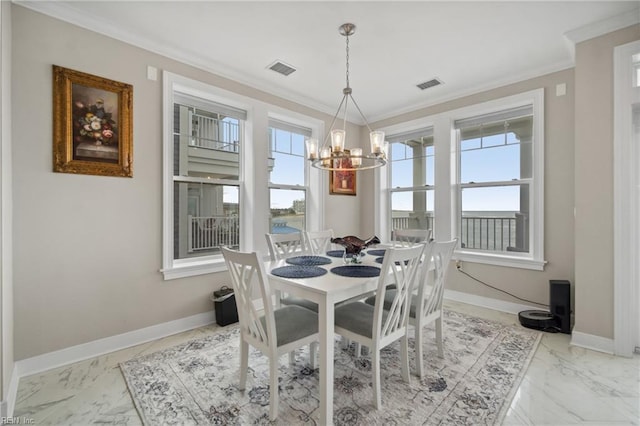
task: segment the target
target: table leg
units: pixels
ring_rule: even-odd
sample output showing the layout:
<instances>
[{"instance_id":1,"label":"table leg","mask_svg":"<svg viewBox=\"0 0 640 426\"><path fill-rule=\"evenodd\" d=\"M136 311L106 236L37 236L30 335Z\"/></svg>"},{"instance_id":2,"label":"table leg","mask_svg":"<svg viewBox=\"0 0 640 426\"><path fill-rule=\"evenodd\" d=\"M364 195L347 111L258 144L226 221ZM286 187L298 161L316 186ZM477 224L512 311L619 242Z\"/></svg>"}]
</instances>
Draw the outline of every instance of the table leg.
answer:
<instances>
[{"instance_id":1,"label":"table leg","mask_svg":"<svg viewBox=\"0 0 640 426\"><path fill-rule=\"evenodd\" d=\"M319 425L333 425L333 387L334 365L334 305L325 299L319 303L319 336L320 344L319 352L320 368L319 372L320 386L320 393L319 398L320 402Z\"/></svg>"}]
</instances>

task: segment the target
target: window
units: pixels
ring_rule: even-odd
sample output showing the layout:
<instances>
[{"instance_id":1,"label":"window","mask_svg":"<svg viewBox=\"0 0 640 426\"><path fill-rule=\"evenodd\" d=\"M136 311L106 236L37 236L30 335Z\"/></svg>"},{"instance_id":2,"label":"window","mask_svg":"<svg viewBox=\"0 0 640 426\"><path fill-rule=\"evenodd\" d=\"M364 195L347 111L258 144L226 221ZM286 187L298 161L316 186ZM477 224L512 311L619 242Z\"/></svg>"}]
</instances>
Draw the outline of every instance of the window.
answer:
<instances>
[{"instance_id":1,"label":"window","mask_svg":"<svg viewBox=\"0 0 640 426\"><path fill-rule=\"evenodd\" d=\"M434 163L435 159L433 129L429 127L409 132L392 135L386 138L389 145L389 155L390 179L389 192L391 225L389 231L396 229L428 229L433 230L434 222Z\"/></svg>"},{"instance_id":2,"label":"window","mask_svg":"<svg viewBox=\"0 0 640 426\"><path fill-rule=\"evenodd\" d=\"M179 85L180 77L165 73L165 91L168 95L164 103L165 137L164 157L165 170L163 271L166 279L212 271L211 267L215 259L222 264L221 247L226 246L237 248L241 246L242 230L241 222L242 164L247 113L244 109L225 103L205 91L196 90L195 86L191 87L186 79Z\"/></svg>"},{"instance_id":3,"label":"window","mask_svg":"<svg viewBox=\"0 0 640 426\"><path fill-rule=\"evenodd\" d=\"M542 125L542 91L509 98L509 100L523 99L514 105L499 101L456 112L465 116L453 120L457 158L456 222L453 227L455 234L460 240L459 255L466 260L478 260L509 266L523 266L541 270L544 263L542 259L543 224L542 211L543 150Z\"/></svg>"},{"instance_id":4,"label":"window","mask_svg":"<svg viewBox=\"0 0 640 426\"><path fill-rule=\"evenodd\" d=\"M318 169L311 170L304 159L304 139L309 136L320 139L324 129L322 121L217 87L164 71L163 76L163 229L162 271L166 280L226 270L220 247L228 246L242 250L267 252L264 235L280 224L279 230L323 229L322 185L327 181Z\"/></svg>"},{"instance_id":5,"label":"window","mask_svg":"<svg viewBox=\"0 0 640 426\"><path fill-rule=\"evenodd\" d=\"M247 113L229 107L182 94L174 94L173 136L173 179L174 183L173 206L174 215L173 238L174 259L184 259L219 254L222 246L238 248L240 240L240 229L239 222L240 208L239 204L240 168L239 155L242 144L243 125Z\"/></svg>"},{"instance_id":6,"label":"window","mask_svg":"<svg viewBox=\"0 0 640 426\"><path fill-rule=\"evenodd\" d=\"M305 140L313 135L311 129L306 128L275 119L269 119L269 142L270 146L269 165L269 192L270 208L269 233L286 233L301 232L307 228L306 217L306 203L308 188L306 176L305 145Z\"/></svg>"},{"instance_id":7,"label":"window","mask_svg":"<svg viewBox=\"0 0 640 426\"><path fill-rule=\"evenodd\" d=\"M461 247L475 250L529 252L529 225L530 187L532 175L532 107L524 107L455 122L459 142L460 202L461 209L459 226Z\"/></svg>"},{"instance_id":8,"label":"window","mask_svg":"<svg viewBox=\"0 0 640 426\"><path fill-rule=\"evenodd\" d=\"M472 262L539 270L544 268L544 160L543 89L531 91L393 125L384 129L390 144L389 166L377 172L375 186L375 204L381 207L374 212L376 232L384 240L390 239L392 228L408 228L431 229L435 238L442 241L458 236L460 244L454 255L457 259Z\"/></svg>"}]
</instances>

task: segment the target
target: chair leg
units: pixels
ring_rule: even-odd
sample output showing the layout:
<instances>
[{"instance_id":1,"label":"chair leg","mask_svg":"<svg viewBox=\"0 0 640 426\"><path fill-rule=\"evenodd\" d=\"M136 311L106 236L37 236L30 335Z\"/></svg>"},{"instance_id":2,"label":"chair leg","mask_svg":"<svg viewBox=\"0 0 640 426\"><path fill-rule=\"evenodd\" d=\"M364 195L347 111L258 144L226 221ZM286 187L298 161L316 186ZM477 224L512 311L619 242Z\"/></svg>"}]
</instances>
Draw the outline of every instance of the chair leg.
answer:
<instances>
[{"instance_id":1,"label":"chair leg","mask_svg":"<svg viewBox=\"0 0 640 426\"><path fill-rule=\"evenodd\" d=\"M278 360L277 356L272 356L269 361L270 367L270 403L269 418L272 422L277 418L278 412L278 400L279 402L278 393Z\"/></svg>"},{"instance_id":2,"label":"chair leg","mask_svg":"<svg viewBox=\"0 0 640 426\"><path fill-rule=\"evenodd\" d=\"M408 350L409 352L408 343L408 337L405 332L405 336L401 340L400 345L401 343L401 369L403 380L408 383L410 383L409 363Z\"/></svg>"},{"instance_id":3,"label":"chair leg","mask_svg":"<svg viewBox=\"0 0 640 426\"><path fill-rule=\"evenodd\" d=\"M355 342L355 347L354 354L356 357L360 357L361 355L361 350L362 346L359 342Z\"/></svg>"},{"instance_id":4,"label":"chair leg","mask_svg":"<svg viewBox=\"0 0 640 426\"><path fill-rule=\"evenodd\" d=\"M318 342L311 342L309 346L309 362L311 370L316 368L316 354L318 350L318 346L319 346Z\"/></svg>"},{"instance_id":5,"label":"chair leg","mask_svg":"<svg viewBox=\"0 0 640 426\"><path fill-rule=\"evenodd\" d=\"M424 356L424 346L422 329L417 323L414 329L415 337L415 361L416 365L417 373L421 380L424 378L423 362Z\"/></svg>"},{"instance_id":6,"label":"chair leg","mask_svg":"<svg viewBox=\"0 0 640 426\"><path fill-rule=\"evenodd\" d=\"M380 352L379 348L372 349L372 372L373 390L374 404L376 409L379 410L381 407L381 395L380 372Z\"/></svg>"},{"instance_id":7,"label":"chair leg","mask_svg":"<svg viewBox=\"0 0 640 426\"><path fill-rule=\"evenodd\" d=\"M341 340L341 347L342 349L346 349L348 348L350 344L350 340L348 338L342 337Z\"/></svg>"},{"instance_id":8,"label":"chair leg","mask_svg":"<svg viewBox=\"0 0 640 426\"><path fill-rule=\"evenodd\" d=\"M443 324L442 317L440 317L436 319L435 323L436 339L438 352L438 356L441 358L445 357L444 356L443 347Z\"/></svg>"},{"instance_id":9,"label":"chair leg","mask_svg":"<svg viewBox=\"0 0 640 426\"><path fill-rule=\"evenodd\" d=\"M240 374L239 389L244 390L246 386L246 382L248 369L248 355L249 347L248 343L241 338L240 345Z\"/></svg>"}]
</instances>

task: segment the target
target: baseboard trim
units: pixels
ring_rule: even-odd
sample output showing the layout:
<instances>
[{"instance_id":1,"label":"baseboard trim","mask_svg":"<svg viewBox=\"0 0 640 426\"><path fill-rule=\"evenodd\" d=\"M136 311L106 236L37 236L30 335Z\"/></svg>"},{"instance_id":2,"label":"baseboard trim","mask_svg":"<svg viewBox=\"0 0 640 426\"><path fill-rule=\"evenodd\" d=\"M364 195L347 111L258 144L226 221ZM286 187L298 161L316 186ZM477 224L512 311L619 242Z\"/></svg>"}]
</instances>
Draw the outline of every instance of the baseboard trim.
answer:
<instances>
[{"instance_id":1,"label":"baseboard trim","mask_svg":"<svg viewBox=\"0 0 640 426\"><path fill-rule=\"evenodd\" d=\"M613 339L604 338L599 336L573 331L572 334L570 345L576 346L609 354L614 354L614 343Z\"/></svg>"},{"instance_id":2,"label":"baseboard trim","mask_svg":"<svg viewBox=\"0 0 640 426\"><path fill-rule=\"evenodd\" d=\"M14 408L17 397L17 393L20 376L18 366L15 361L14 364L10 382L8 388L5 403L6 401L6 407L3 408L6 409L6 413L2 414L3 417L13 417Z\"/></svg>"},{"instance_id":3,"label":"baseboard trim","mask_svg":"<svg viewBox=\"0 0 640 426\"><path fill-rule=\"evenodd\" d=\"M144 343L185 331L211 324L215 322L214 312L212 311L180 319L89 342L25 359L16 362L10 388L14 391L14 400L20 378L38 373L62 366ZM532 307L445 289L444 297L448 299L510 313L516 313L522 310L533 309ZM9 414L13 411L12 401L8 399Z\"/></svg>"},{"instance_id":4,"label":"baseboard trim","mask_svg":"<svg viewBox=\"0 0 640 426\"><path fill-rule=\"evenodd\" d=\"M508 313L515 314L524 310L541 309L538 307L509 302L501 300L484 297L452 290L445 289L443 298L450 300L495 310Z\"/></svg>"},{"instance_id":5,"label":"baseboard trim","mask_svg":"<svg viewBox=\"0 0 640 426\"><path fill-rule=\"evenodd\" d=\"M29 358L17 361L16 366L17 373L18 379L41 372L130 347L210 324L215 322L214 312L211 311L172 321L93 341Z\"/></svg>"}]
</instances>

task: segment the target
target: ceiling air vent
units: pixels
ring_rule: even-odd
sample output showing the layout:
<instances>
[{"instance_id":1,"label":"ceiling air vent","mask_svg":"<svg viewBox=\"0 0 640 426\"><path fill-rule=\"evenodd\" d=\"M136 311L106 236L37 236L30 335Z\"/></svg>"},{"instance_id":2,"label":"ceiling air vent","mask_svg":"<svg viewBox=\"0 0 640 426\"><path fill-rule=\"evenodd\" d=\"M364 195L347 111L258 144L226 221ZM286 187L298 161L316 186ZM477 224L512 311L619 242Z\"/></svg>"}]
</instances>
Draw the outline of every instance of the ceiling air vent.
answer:
<instances>
[{"instance_id":1,"label":"ceiling air vent","mask_svg":"<svg viewBox=\"0 0 640 426\"><path fill-rule=\"evenodd\" d=\"M437 78L432 79L419 84L417 84L417 87L422 90L423 90L439 85L443 84L443 82Z\"/></svg>"},{"instance_id":2,"label":"ceiling air vent","mask_svg":"<svg viewBox=\"0 0 640 426\"><path fill-rule=\"evenodd\" d=\"M272 70L285 76L287 76L296 71L296 69L280 61L275 61L277 62L272 63L268 68Z\"/></svg>"}]
</instances>

